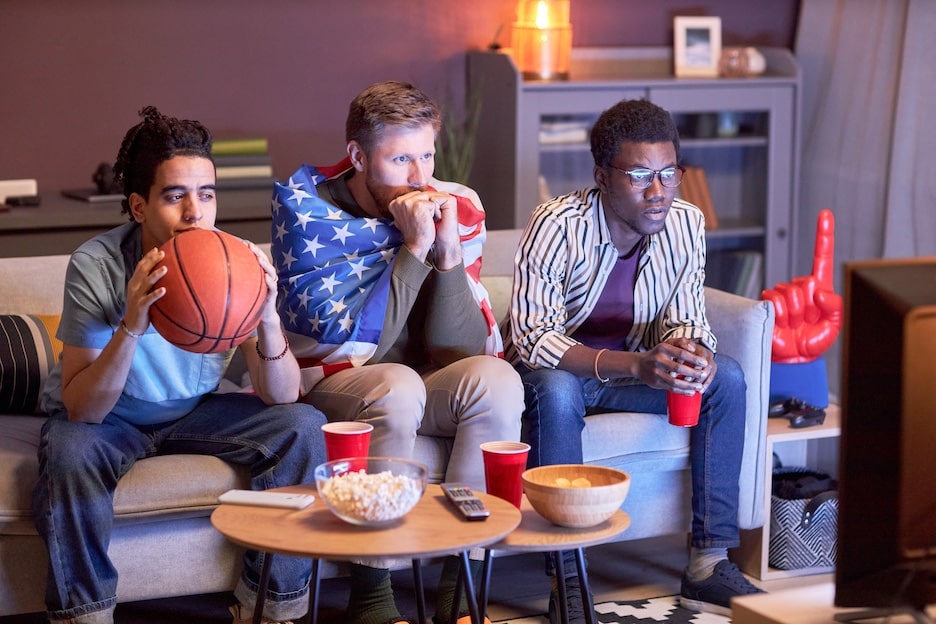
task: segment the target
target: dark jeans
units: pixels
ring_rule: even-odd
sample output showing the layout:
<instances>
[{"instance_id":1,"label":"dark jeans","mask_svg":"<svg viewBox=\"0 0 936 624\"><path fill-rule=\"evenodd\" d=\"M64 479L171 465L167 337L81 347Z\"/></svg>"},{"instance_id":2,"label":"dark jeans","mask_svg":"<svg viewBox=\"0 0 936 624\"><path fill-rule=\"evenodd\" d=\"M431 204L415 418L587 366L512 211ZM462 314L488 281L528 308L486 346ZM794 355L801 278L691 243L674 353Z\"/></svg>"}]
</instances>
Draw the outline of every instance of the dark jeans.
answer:
<instances>
[{"instance_id":1,"label":"dark jeans","mask_svg":"<svg viewBox=\"0 0 936 624\"><path fill-rule=\"evenodd\" d=\"M717 372L703 398L699 424L691 429L690 452L692 494L692 546L734 548L738 543L738 484L742 455L745 420L745 383L742 370L735 360L725 355L716 355ZM528 467L554 464L583 462L581 435L587 415L617 411L666 414L666 392L641 385L617 385L575 375L558 369L529 370L520 365L518 371L523 379L526 407L523 417L522 439L531 445Z\"/></svg>"},{"instance_id":2,"label":"dark jeans","mask_svg":"<svg viewBox=\"0 0 936 624\"><path fill-rule=\"evenodd\" d=\"M185 454L213 455L231 463L250 467L251 487L256 490L314 481L313 469L326 458L320 426L326 422L322 413L306 404L267 406L254 395L234 393L209 396L199 407L177 421L155 426L136 426L110 416L102 424L69 423L64 412L49 417L43 428L39 449L40 476L33 493L33 508L37 530L47 543L50 559L46 601L51 619L95 624L112 622L116 598L117 573L107 554L114 517L113 497L118 481L138 459L156 455ZM289 611L283 619L298 618L306 612L311 561L306 558L278 556L273 560L268 601L272 603L270 613ZM249 591L257 591L262 558L258 552L247 551L241 584Z\"/></svg>"}]
</instances>

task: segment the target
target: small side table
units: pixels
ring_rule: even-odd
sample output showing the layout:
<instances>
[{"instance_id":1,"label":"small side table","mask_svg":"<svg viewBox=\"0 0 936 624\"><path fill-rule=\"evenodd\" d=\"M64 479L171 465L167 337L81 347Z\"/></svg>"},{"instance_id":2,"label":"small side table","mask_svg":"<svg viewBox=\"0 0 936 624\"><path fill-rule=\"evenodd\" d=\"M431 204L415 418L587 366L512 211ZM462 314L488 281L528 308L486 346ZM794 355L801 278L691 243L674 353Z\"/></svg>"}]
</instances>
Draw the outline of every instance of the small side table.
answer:
<instances>
[{"instance_id":1,"label":"small side table","mask_svg":"<svg viewBox=\"0 0 936 624\"><path fill-rule=\"evenodd\" d=\"M484 565L479 600L483 614L487 603L492 563L492 551L502 550L516 552L551 552L557 554L557 574L561 622L568 624L565 581L561 550L571 550L575 552L576 565L585 604L586 624L595 624L594 612L584 559L583 549L589 546L601 544L617 536L629 527L631 521L628 514L619 509L606 521L596 526L582 529L562 527L553 524L538 514L523 495L520 511L522 518L518 527L498 542L487 547Z\"/></svg>"},{"instance_id":2,"label":"small side table","mask_svg":"<svg viewBox=\"0 0 936 624\"><path fill-rule=\"evenodd\" d=\"M230 540L242 546L268 553L264 560L253 620L255 624L260 624L269 574L269 565L274 553L313 558L313 564L310 592L309 621L313 624L317 621L319 579L318 570L321 559L344 561L360 558L396 558L413 560L419 615L424 621L425 615L418 559L435 557L458 553L461 557L464 571L468 569L468 550L487 546L505 537L520 524L521 514L513 505L496 497L482 493L476 493L492 513L484 522L468 522L448 503L440 487L431 484L415 507L400 521L381 528L369 528L352 525L337 518L319 498L304 510L295 510L224 504L215 509L211 516L212 525ZM275 490L316 494L315 485L298 485ZM463 574L465 589L469 597L475 596L470 574ZM473 621L481 623L477 602L469 598Z\"/></svg>"}]
</instances>

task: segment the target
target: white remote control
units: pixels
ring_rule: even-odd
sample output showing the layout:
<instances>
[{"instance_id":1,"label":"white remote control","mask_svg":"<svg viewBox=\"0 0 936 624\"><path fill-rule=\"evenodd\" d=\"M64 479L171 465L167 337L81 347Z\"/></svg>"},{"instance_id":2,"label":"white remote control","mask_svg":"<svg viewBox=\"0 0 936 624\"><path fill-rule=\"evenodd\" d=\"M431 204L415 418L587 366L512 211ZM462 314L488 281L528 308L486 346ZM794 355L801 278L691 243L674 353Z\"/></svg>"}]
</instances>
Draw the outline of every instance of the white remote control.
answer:
<instances>
[{"instance_id":1,"label":"white remote control","mask_svg":"<svg viewBox=\"0 0 936 624\"><path fill-rule=\"evenodd\" d=\"M218 499L220 503L298 509L303 509L312 503L315 499L314 495L310 494L232 489L220 495Z\"/></svg>"},{"instance_id":2,"label":"white remote control","mask_svg":"<svg viewBox=\"0 0 936 624\"><path fill-rule=\"evenodd\" d=\"M484 520L490 516L490 512L468 486L460 483L442 483L440 486L449 500L464 517L468 520Z\"/></svg>"}]
</instances>

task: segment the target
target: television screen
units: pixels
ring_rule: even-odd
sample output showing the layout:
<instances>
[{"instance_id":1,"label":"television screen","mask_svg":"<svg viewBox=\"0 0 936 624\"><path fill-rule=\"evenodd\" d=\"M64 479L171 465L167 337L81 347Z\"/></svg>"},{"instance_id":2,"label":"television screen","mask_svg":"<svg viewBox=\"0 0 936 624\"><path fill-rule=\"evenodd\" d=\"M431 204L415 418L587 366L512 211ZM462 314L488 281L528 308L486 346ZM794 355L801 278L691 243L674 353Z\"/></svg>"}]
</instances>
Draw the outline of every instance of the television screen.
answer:
<instances>
[{"instance_id":1,"label":"television screen","mask_svg":"<svg viewBox=\"0 0 936 624\"><path fill-rule=\"evenodd\" d=\"M845 264L845 310L841 396L842 422L839 485L839 505L835 605L843 607L864 607L900 611L922 611L926 605L936 603L936 439L936 257L856 262Z\"/></svg>"}]
</instances>

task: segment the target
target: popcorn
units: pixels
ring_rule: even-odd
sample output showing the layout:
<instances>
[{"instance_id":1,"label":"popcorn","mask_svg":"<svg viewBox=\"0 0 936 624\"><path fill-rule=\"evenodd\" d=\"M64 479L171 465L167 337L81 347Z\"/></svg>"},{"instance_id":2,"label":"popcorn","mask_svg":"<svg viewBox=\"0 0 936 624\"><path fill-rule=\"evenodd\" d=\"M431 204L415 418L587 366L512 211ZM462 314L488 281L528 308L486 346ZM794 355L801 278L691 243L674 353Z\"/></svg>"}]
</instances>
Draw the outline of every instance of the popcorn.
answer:
<instances>
[{"instance_id":1,"label":"popcorn","mask_svg":"<svg viewBox=\"0 0 936 624\"><path fill-rule=\"evenodd\" d=\"M405 514L418 502L422 494L422 489L417 481L405 475L395 475L389 471L369 474L362 470L331 477L322 485L320 492L337 514L363 522L378 522L392 520Z\"/></svg>"}]
</instances>

